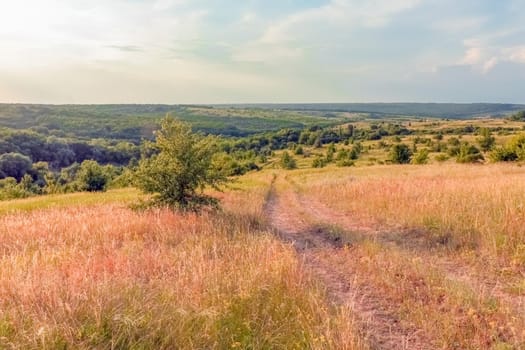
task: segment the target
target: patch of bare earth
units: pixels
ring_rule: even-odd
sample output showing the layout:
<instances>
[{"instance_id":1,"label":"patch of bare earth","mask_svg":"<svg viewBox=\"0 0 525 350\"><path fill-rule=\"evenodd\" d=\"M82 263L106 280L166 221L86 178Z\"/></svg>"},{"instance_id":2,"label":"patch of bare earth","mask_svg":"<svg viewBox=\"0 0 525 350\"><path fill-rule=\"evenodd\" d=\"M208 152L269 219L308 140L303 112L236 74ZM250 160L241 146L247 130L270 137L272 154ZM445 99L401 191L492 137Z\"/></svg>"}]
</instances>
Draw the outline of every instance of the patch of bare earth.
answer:
<instances>
[{"instance_id":1,"label":"patch of bare earth","mask_svg":"<svg viewBox=\"0 0 525 350\"><path fill-rule=\"evenodd\" d=\"M357 265L353 263L358 257L352 247L343 244L335 237L331 237L329 232L305 219L304 211L312 208L305 208L305 203L299 202L297 195L282 179L278 178L266 206L266 211L277 234L283 239L292 243L301 257L306 269L310 270L319 281L326 289L327 294L335 305L348 307L352 310L363 336L372 349L431 349L435 348L427 338L421 329L400 319L396 313L395 307L390 300L379 292L373 285L367 284L365 276L358 276Z\"/></svg>"}]
</instances>

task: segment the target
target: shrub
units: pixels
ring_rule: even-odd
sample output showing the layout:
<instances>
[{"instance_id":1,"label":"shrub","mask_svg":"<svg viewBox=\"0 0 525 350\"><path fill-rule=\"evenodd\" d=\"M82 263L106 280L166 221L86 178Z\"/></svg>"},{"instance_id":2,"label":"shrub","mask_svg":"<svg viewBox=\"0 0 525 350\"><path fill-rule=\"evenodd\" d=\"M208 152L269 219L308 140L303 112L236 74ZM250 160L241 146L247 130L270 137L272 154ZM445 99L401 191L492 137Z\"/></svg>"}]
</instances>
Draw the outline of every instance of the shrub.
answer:
<instances>
[{"instance_id":1,"label":"shrub","mask_svg":"<svg viewBox=\"0 0 525 350\"><path fill-rule=\"evenodd\" d=\"M402 144L396 144L391 148L390 155L390 159L392 163L397 164L406 164L410 163L411 159L412 153L408 145L404 144L400 143Z\"/></svg>"},{"instance_id":2,"label":"shrub","mask_svg":"<svg viewBox=\"0 0 525 350\"><path fill-rule=\"evenodd\" d=\"M312 167L315 168L322 168L326 166L327 162L325 158L320 156L317 156L312 162Z\"/></svg>"},{"instance_id":3,"label":"shrub","mask_svg":"<svg viewBox=\"0 0 525 350\"><path fill-rule=\"evenodd\" d=\"M426 149L421 149L415 154L412 160L412 164L417 164L419 165L428 163L428 159L429 151Z\"/></svg>"},{"instance_id":4,"label":"shrub","mask_svg":"<svg viewBox=\"0 0 525 350\"><path fill-rule=\"evenodd\" d=\"M480 131L480 136L477 140L477 141L481 148L484 152L490 151L494 146L495 142L495 138L493 137L491 132L490 129L486 128L481 128Z\"/></svg>"},{"instance_id":5,"label":"shrub","mask_svg":"<svg viewBox=\"0 0 525 350\"><path fill-rule=\"evenodd\" d=\"M142 158L135 174L135 182L138 188L147 193L151 193L155 197L147 204L158 206L165 206L177 209L184 209L197 210L208 205L217 206L219 201L202 193L207 185L216 188L227 181L226 177L214 169L212 159L217 146L216 138L193 133L189 124L174 120L169 115L161 121L161 128L156 134L155 142L145 142L144 147L146 152L152 150L153 155Z\"/></svg>"},{"instance_id":6,"label":"shrub","mask_svg":"<svg viewBox=\"0 0 525 350\"><path fill-rule=\"evenodd\" d=\"M101 191L105 191L107 187L110 177L105 168L93 160L86 160L81 163L80 167L76 176L76 180L79 186L80 190L91 192Z\"/></svg>"},{"instance_id":7,"label":"shrub","mask_svg":"<svg viewBox=\"0 0 525 350\"><path fill-rule=\"evenodd\" d=\"M525 134L520 134L511 139L505 146L496 148L491 152L490 156L491 160L496 161L515 161L519 160L521 161L525 160Z\"/></svg>"},{"instance_id":8,"label":"shrub","mask_svg":"<svg viewBox=\"0 0 525 350\"><path fill-rule=\"evenodd\" d=\"M457 156L456 161L459 163L471 163L480 162L484 160L484 158L482 154L478 148L466 142L461 145L459 149L459 153Z\"/></svg>"},{"instance_id":9,"label":"shrub","mask_svg":"<svg viewBox=\"0 0 525 350\"><path fill-rule=\"evenodd\" d=\"M297 168L296 162L294 158L287 152L286 151L282 153L280 161L280 164L283 169L287 169L289 170Z\"/></svg>"}]
</instances>

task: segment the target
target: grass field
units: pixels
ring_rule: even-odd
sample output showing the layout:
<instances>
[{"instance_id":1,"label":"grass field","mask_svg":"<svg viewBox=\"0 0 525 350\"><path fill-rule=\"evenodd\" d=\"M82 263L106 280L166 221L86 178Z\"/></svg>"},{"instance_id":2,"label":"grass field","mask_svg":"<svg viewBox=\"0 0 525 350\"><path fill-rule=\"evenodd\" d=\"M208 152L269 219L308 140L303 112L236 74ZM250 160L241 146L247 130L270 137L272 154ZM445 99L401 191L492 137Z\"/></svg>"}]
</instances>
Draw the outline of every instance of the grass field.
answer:
<instances>
[{"instance_id":1,"label":"grass field","mask_svg":"<svg viewBox=\"0 0 525 350\"><path fill-rule=\"evenodd\" d=\"M78 193L44 196L0 202L0 348L206 349L525 349L525 167L520 163L492 163L487 151L484 160L474 164L458 164L452 156L445 160L435 159L446 152L435 150L436 145L448 143L453 136L476 145L480 137L476 133L436 135L442 130L462 130L474 122L491 128L499 146L522 131L521 123L490 119L473 121L404 120L402 126L411 126L412 134L328 145L303 145L303 154L295 154L296 144L287 150L297 162L298 170L281 170L282 149L270 155L263 169L237 178L222 191L208 191L222 201L221 210L200 213L179 213L161 209L138 211L130 208L144 196L134 189L116 189L103 193ZM427 165L394 165L389 161L391 145L401 142L431 152ZM351 166L337 167L337 152L354 148L358 142L362 150ZM324 168L312 168L314 158L327 159L330 146L337 149ZM225 109L208 111L190 107L203 113L231 113ZM358 127L365 128L372 122L361 121Z\"/></svg>"},{"instance_id":2,"label":"grass field","mask_svg":"<svg viewBox=\"0 0 525 350\"><path fill-rule=\"evenodd\" d=\"M43 197L38 200L7 202L11 207L30 211L7 213L0 217L0 245L2 252L0 260L0 347L18 349L37 348L168 349L223 348L280 349L327 348L339 349L359 347L359 340L352 330L352 319L347 309L335 307L327 302L323 289L302 266L293 249L270 233L262 211L272 177L264 174L246 181L236 183L233 189L223 194L224 209L221 213L193 214L177 214L164 209L136 213L125 204L137 196L136 192L125 190L103 194L85 194Z\"/></svg>"}]
</instances>

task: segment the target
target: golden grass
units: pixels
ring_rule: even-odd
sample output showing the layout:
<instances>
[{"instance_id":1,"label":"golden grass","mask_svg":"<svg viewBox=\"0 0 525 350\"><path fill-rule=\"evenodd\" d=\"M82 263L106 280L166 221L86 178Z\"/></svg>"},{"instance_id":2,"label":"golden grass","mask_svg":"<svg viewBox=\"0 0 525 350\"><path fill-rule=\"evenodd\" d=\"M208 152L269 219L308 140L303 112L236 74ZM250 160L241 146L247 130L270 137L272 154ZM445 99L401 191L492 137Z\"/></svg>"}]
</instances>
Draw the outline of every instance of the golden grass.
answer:
<instances>
[{"instance_id":1,"label":"golden grass","mask_svg":"<svg viewBox=\"0 0 525 350\"><path fill-rule=\"evenodd\" d=\"M358 290L368 291L406 326L413 327L436 348L451 349L520 349L525 347L525 322L521 298L515 295L523 293L523 279L519 277L523 267L510 260L518 278L493 274L488 267L492 264L509 263L510 253L516 253L511 246L509 251L494 251L476 240L472 241L459 234L454 225L464 230L476 224L466 206L466 197L478 204L473 187L486 177L494 184L486 190L502 191L500 196L510 200L525 197L522 187L507 188L509 183L523 176L523 170L515 166L464 166L453 164L438 168L434 166L392 166L344 169L324 169L316 171L300 171L280 174L291 181L281 183L282 193L300 188L301 205L290 209L313 227L323 227L324 233L347 241L345 258L328 251L322 259L340 271L351 271ZM441 221L429 226L419 216L432 214L437 217L444 212L442 206L456 204L453 191L459 192L461 205L448 210L456 213L448 218L447 234L450 240L444 250L434 249L445 237L439 235ZM488 193L479 199L488 202L483 215L488 215L502 204L498 195L493 200ZM482 267L482 273L457 257L457 251L473 257ZM401 226L421 231L424 236L397 234ZM323 201L332 211L322 209L315 201ZM488 219L483 222L496 230L497 225ZM428 200L437 193L441 195L438 202ZM509 220L509 217L493 215L491 219ZM386 228L380 235L375 230L378 225ZM397 243L391 239L417 240ZM393 237L380 238L389 231ZM465 221L451 221L456 217L462 217ZM458 238L465 239L462 245L458 245ZM421 246L421 238L426 239L427 244ZM522 231L524 226L517 224L516 229ZM509 210L513 202L509 202L505 208Z\"/></svg>"},{"instance_id":2,"label":"golden grass","mask_svg":"<svg viewBox=\"0 0 525 350\"><path fill-rule=\"evenodd\" d=\"M351 329L352 319L345 310L338 310L329 305L322 290L303 269L293 249L264 230L264 220L261 216L268 184L264 176L249 183L239 183L236 190L224 194L225 212L199 215L184 215L165 210L137 212L117 203L63 207L4 215L0 219L0 348L99 348L184 349L207 348L294 349L349 349L361 347Z\"/></svg>"},{"instance_id":3,"label":"golden grass","mask_svg":"<svg viewBox=\"0 0 525 350\"><path fill-rule=\"evenodd\" d=\"M481 253L505 259L507 263L520 268L525 268L525 173L525 168L509 164L471 165L446 164L442 166L437 165L419 166L381 166L364 169L336 170L308 174L304 172L298 175L298 182L307 181L307 192L337 211L341 211L357 219L370 220L388 226L420 229L435 243L443 243L452 248L471 248Z\"/></svg>"}]
</instances>

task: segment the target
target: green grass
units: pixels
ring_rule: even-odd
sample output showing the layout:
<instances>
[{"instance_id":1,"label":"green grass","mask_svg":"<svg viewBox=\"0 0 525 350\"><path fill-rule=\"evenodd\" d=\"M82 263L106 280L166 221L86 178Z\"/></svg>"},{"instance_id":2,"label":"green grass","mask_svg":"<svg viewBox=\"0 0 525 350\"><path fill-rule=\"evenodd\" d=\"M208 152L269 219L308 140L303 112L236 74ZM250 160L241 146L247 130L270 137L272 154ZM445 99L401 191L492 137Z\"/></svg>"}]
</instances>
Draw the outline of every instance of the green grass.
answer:
<instances>
[{"instance_id":1,"label":"green grass","mask_svg":"<svg viewBox=\"0 0 525 350\"><path fill-rule=\"evenodd\" d=\"M23 199L12 200L8 201L0 201L0 214L23 212L51 208L62 208L81 205L86 206L91 206L100 204L121 203L131 203L137 201L141 196L138 190L131 188L118 189L100 193L94 193L84 192L80 193L60 194L40 196Z\"/></svg>"}]
</instances>

